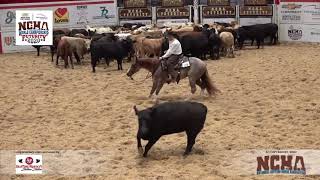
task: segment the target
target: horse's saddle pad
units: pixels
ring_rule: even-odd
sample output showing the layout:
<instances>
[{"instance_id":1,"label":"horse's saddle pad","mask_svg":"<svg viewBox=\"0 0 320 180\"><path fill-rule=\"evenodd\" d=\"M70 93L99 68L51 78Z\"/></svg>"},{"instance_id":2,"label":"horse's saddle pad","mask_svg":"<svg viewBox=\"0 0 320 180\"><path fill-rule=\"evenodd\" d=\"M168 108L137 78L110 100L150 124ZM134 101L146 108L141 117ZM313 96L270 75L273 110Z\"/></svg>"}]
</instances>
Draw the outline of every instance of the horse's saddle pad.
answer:
<instances>
[{"instance_id":1,"label":"horse's saddle pad","mask_svg":"<svg viewBox=\"0 0 320 180\"><path fill-rule=\"evenodd\" d=\"M180 60L178 64L178 66L179 64L181 68L185 68L190 67L190 62L188 57L184 56L180 59Z\"/></svg>"}]
</instances>

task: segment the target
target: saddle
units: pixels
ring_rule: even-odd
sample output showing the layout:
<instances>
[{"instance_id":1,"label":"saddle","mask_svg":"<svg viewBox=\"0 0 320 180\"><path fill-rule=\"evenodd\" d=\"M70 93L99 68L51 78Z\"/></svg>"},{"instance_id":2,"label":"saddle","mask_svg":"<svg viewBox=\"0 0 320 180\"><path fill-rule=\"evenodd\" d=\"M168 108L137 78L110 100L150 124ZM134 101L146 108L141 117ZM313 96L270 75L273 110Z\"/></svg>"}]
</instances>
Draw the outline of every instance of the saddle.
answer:
<instances>
[{"instance_id":1,"label":"saddle","mask_svg":"<svg viewBox=\"0 0 320 180\"><path fill-rule=\"evenodd\" d=\"M190 65L189 57L185 56L181 56L180 58L179 56L179 60L178 62L174 67L174 69L179 71L179 73L181 69L190 67L191 63ZM168 69L168 65L166 61L161 61L161 67L163 71L167 71Z\"/></svg>"},{"instance_id":2,"label":"saddle","mask_svg":"<svg viewBox=\"0 0 320 180\"><path fill-rule=\"evenodd\" d=\"M181 69L187 68L191 66L189 59L190 58L182 55L179 58L179 59L178 63L174 66L174 70L177 71L178 75L176 80L177 84L179 83L180 79L180 73ZM163 71L168 71L168 65L166 61L161 61L160 64Z\"/></svg>"},{"instance_id":3,"label":"saddle","mask_svg":"<svg viewBox=\"0 0 320 180\"><path fill-rule=\"evenodd\" d=\"M190 65L189 57L185 56L181 56L183 57L180 57L178 64L175 66L175 70L179 70L179 73L181 69L190 67L191 63Z\"/></svg>"}]
</instances>

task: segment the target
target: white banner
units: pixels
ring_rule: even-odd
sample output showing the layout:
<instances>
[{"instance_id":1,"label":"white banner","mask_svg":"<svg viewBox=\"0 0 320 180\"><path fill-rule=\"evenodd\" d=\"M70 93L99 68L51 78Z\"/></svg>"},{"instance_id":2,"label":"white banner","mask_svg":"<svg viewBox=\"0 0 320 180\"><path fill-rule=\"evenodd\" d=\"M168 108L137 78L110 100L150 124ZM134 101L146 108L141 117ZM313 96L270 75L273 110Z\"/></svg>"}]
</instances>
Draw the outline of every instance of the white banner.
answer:
<instances>
[{"instance_id":1,"label":"white banner","mask_svg":"<svg viewBox=\"0 0 320 180\"><path fill-rule=\"evenodd\" d=\"M303 3L281 3L279 7L279 20L280 24L301 24L303 19L303 12L302 7Z\"/></svg>"},{"instance_id":2,"label":"white banner","mask_svg":"<svg viewBox=\"0 0 320 180\"><path fill-rule=\"evenodd\" d=\"M202 23L204 24L208 24L216 22L227 23L232 23L230 22L235 21L235 18L203 18Z\"/></svg>"},{"instance_id":3,"label":"white banner","mask_svg":"<svg viewBox=\"0 0 320 180\"><path fill-rule=\"evenodd\" d=\"M2 32L1 35L1 44L3 53L23 52L30 51L35 51L35 48L31 46L17 46L16 44L15 31L11 31L9 32Z\"/></svg>"},{"instance_id":4,"label":"white banner","mask_svg":"<svg viewBox=\"0 0 320 180\"><path fill-rule=\"evenodd\" d=\"M149 25L151 24L151 20L120 20L120 25L122 25L126 23L139 23Z\"/></svg>"},{"instance_id":5,"label":"white banner","mask_svg":"<svg viewBox=\"0 0 320 180\"><path fill-rule=\"evenodd\" d=\"M303 7L303 11L304 17L303 16L304 22L302 23L307 24L315 24L320 25L320 2L315 2L311 3L304 3Z\"/></svg>"},{"instance_id":6,"label":"white banner","mask_svg":"<svg viewBox=\"0 0 320 180\"><path fill-rule=\"evenodd\" d=\"M91 26L99 26L116 25L118 21L116 6L116 1L112 0L92 0L88 1L67 1L35 3L12 4L8 4L0 5L0 29L2 33L2 50L4 53L11 52L20 52L34 50L33 46L17 46L11 42L15 42L15 37L14 33L15 29L15 18L16 10L49 10L53 11L53 28L84 28L87 23Z\"/></svg>"},{"instance_id":7,"label":"white banner","mask_svg":"<svg viewBox=\"0 0 320 180\"><path fill-rule=\"evenodd\" d=\"M53 19L54 23L52 27L57 28L65 27L70 28L84 28L85 24L89 24L92 26L98 26L113 25L117 24L116 1L93 0L89 2L79 1L54 2L46 3L41 3L41 8L39 4L40 3L17 4L13 9L12 6L4 6L2 10L0 10L0 26L2 31L10 31L15 29L15 18L14 20L16 10L53 10Z\"/></svg>"},{"instance_id":8,"label":"white banner","mask_svg":"<svg viewBox=\"0 0 320 180\"><path fill-rule=\"evenodd\" d=\"M280 24L279 30L280 38L281 41L292 41L311 42L320 42L320 25L313 25L293 24Z\"/></svg>"},{"instance_id":9,"label":"white banner","mask_svg":"<svg viewBox=\"0 0 320 180\"><path fill-rule=\"evenodd\" d=\"M279 6L279 17L280 27L279 25L280 40L285 41L290 41L313 42L320 42L320 2L281 2Z\"/></svg>"},{"instance_id":10,"label":"white banner","mask_svg":"<svg viewBox=\"0 0 320 180\"><path fill-rule=\"evenodd\" d=\"M19 10L16 13L16 45L52 45L53 41L53 32L52 11L32 10L33 11Z\"/></svg>"},{"instance_id":11,"label":"white banner","mask_svg":"<svg viewBox=\"0 0 320 180\"><path fill-rule=\"evenodd\" d=\"M272 18L271 17L267 18L262 18L262 17L260 18L240 18L240 25L242 26L253 25L258 24L262 24L271 23L272 22Z\"/></svg>"},{"instance_id":12,"label":"white banner","mask_svg":"<svg viewBox=\"0 0 320 180\"><path fill-rule=\"evenodd\" d=\"M189 22L189 19L157 19L157 25L159 26L163 26L165 22L166 23L168 22L175 23L185 23Z\"/></svg>"}]
</instances>

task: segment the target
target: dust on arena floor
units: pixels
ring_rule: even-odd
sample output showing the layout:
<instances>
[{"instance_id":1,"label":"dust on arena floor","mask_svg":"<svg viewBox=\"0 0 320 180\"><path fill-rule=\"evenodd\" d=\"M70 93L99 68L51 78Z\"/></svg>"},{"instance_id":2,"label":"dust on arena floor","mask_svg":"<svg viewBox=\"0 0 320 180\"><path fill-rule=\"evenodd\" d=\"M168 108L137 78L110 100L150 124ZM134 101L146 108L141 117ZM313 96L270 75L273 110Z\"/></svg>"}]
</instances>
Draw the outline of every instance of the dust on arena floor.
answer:
<instances>
[{"instance_id":1,"label":"dust on arena floor","mask_svg":"<svg viewBox=\"0 0 320 180\"><path fill-rule=\"evenodd\" d=\"M124 63L124 71L116 71L116 63L105 69L100 65L97 69L97 73L92 74L88 55L84 65L76 65L74 70L56 66L52 63L48 54L44 53L39 57L32 53L0 54L0 118L1 150L98 150L113 153L108 161L89 160L104 168L102 173L85 176L78 175L66 176L55 174L41 176L41 179L51 179L55 178L72 179L79 177L86 179L141 179L145 178L164 179L218 179L222 178L239 179L290 179L294 176L237 176L224 172L231 165L225 162L231 152L249 149L319 149L320 105L320 46L313 44L267 46L263 49L250 49L239 51L234 59L224 58L218 61L206 61L210 75L222 93L212 98L200 97L199 90L193 100L204 103L209 109L205 127L198 137L192 154L186 158L182 157L186 142L184 133L163 137L159 141L151 150L147 159L142 158L138 155L135 136L138 125L132 107L136 105L141 108L152 106L154 102L147 98L151 85L151 79L144 80L148 72L142 71L135 76L135 82L129 79L124 75L130 64ZM190 93L188 81L184 80L178 85L165 85L160 94L160 101L184 100ZM1 179L38 179L38 176L22 176L1 174ZM295 176L294 178L304 178L317 179L313 176L305 177Z\"/></svg>"}]
</instances>

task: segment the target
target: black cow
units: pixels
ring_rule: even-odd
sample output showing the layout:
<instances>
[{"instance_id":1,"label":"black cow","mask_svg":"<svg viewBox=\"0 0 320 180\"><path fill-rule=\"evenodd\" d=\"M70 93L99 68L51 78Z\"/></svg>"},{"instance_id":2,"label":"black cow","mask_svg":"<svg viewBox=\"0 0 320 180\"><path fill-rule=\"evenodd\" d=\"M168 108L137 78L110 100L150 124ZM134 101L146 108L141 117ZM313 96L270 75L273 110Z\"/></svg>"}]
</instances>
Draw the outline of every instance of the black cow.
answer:
<instances>
[{"instance_id":1,"label":"black cow","mask_svg":"<svg viewBox=\"0 0 320 180\"><path fill-rule=\"evenodd\" d=\"M212 47L209 50L211 58L214 60L216 60L220 58L220 50L222 43L222 42L218 34L212 33L211 33L209 37L209 47Z\"/></svg>"},{"instance_id":2,"label":"black cow","mask_svg":"<svg viewBox=\"0 0 320 180\"><path fill-rule=\"evenodd\" d=\"M83 29L72 29L70 33L70 37L71 35L72 37L77 34L83 34L85 36L89 36L89 32L87 30Z\"/></svg>"},{"instance_id":3,"label":"black cow","mask_svg":"<svg viewBox=\"0 0 320 180\"><path fill-rule=\"evenodd\" d=\"M122 70L122 61L124 57L127 57L132 50L133 48L133 44L131 39L127 38L128 39L113 41L100 41L102 42L97 41L91 42L90 46L91 56L91 63L93 71L94 73L97 62L100 58L104 58L108 61L111 59L116 59L118 64L118 70Z\"/></svg>"},{"instance_id":4,"label":"black cow","mask_svg":"<svg viewBox=\"0 0 320 180\"><path fill-rule=\"evenodd\" d=\"M243 47L243 44L245 40L250 40L252 41L251 45L255 39L257 42L257 47L260 48L260 47L261 42L263 47L264 43L264 39L267 37L271 37L271 43L275 44L277 43L278 35L277 37L278 30L278 26L275 24L270 23L266 24L260 24L248 26L244 26L240 27L237 31L237 37L240 49Z\"/></svg>"},{"instance_id":5,"label":"black cow","mask_svg":"<svg viewBox=\"0 0 320 180\"><path fill-rule=\"evenodd\" d=\"M182 48L183 54L187 56L192 56L197 57L202 59L206 59L206 53L210 51L210 49L213 49L212 45L211 47L209 46L213 44L209 44L209 38L212 33L214 33L214 30L204 30L201 32L185 32L180 34L179 36L179 40L181 44Z\"/></svg>"},{"instance_id":6,"label":"black cow","mask_svg":"<svg viewBox=\"0 0 320 180\"><path fill-rule=\"evenodd\" d=\"M134 30L139 28L145 26L144 24L140 23L124 23L123 26L123 28L130 29L130 30Z\"/></svg>"},{"instance_id":7,"label":"black cow","mask_svg":"<svg viewBox=\"0 0 320 180\"><path fill-rule=\"evenodd\" d=\"M185 102L168 102L156 105L150 108L140 111L139 112L135 105L134 108L135 112L138 117L139 127L137 134L137 142L138 150L143 151L141 143L141 139L148 140L147 144L144 151L143 156L146 157L148 152L153 145L158 141L161 136L175 133L179 133L185 131L187 135L187 146L184 155L188 155L191 151L194 144L195 144L195 140L198 134L202 129L204 125L206 118L207 111L207 107L201 103L184 101Z\"/></svg>"},{"instance_id":8,"label":"black cow","mask_svg":"<svg viewBox=\"0 0 320 180\"><path fill-rule=\"evenodd\" d=\"M118 39L117 35L116 37L114 33L105 33L101 34L94 34L91 38L92 43L94 41L114 41L118 40Z\"/></svg>"}]
</instances>

